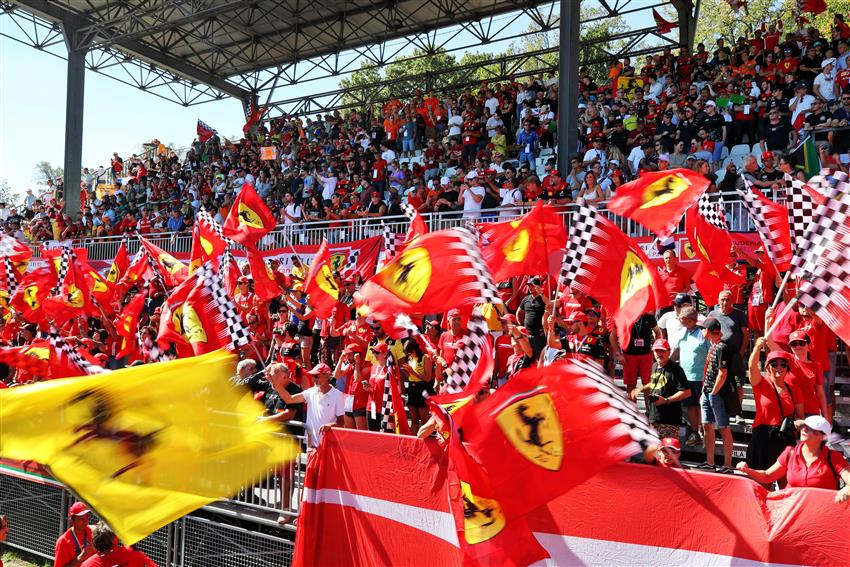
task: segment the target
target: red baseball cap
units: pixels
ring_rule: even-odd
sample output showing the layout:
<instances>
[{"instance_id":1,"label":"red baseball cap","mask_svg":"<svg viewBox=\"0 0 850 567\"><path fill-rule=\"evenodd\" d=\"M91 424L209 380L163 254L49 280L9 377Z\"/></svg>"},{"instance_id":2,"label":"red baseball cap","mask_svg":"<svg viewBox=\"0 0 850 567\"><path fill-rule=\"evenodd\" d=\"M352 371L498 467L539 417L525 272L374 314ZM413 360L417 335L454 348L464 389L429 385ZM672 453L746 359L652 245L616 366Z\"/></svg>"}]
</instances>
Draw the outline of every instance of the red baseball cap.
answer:
<instances>
[{"instance_id":1,"label":"red baseball cap","mask_svg":"<svg viewBox=\"0 0 850 567\"><path fill-rule=\"evenodd\" d=\"M807 333L801 330L796 330L790 334L789 338L789 342L800 341L810 342L809 335L808 337Z\"/></svg>"},{"instance_id":2,"label":"red baseball cap","mask_svg":"<svg viewBox=\"0 0 850 567\"><path fill-rule=\"evenodd\" d=\"M68 513L68 517L74 517L81 516L89 514L89 510L85 504L81 502L76 502L70 506Z\"/></svg>"},{"instance_id":3,"label":"red baseball cap","mask_svg":"<svg viewBox=\"0 0 850 567\"><path fill-rule=\"evenodd\" d=\"M661 350L670 351L671 349L670 345L668 341L664 339L657 339L652 346L652 350Z\"/></svg>"},{"instance_id":4,"label":"red baseball cap","mask_svg":"<svg viewBox=\"0 0 850 567\"><path fill-rule=\"evenodd\" d=\"M586 314L580 311L576 311L571 313L567 319L568 322L582 322L587 323L589 319Z\"/></svg>"},{"instance_id":5,"label":"red baseball cap","mask_svg":"<svg viewBox=\"0 0 850 567\"><path fill-rule=\"evenodd\" d=\"M389 353L389 345L385 342L378 342L376 345L370 346L370 350L379 353Z\"/></svg>"},{"instance_id":6,"label":"red baseball cap","mask_svg":"<svg viewBox=\"0 0 850 567\"><path fill-rule=\"evenodd\" d=\"M332 372L330 367L326 363L321 363L314 366L308 373L312 375L329 374Z\"/></svg>"},{"instance_id":7,"label":"red baseball cap","mask_svg":"<svg viewBox=\"0 0 850 567\"><path fill-rule=\"evenodd\" d=\"M790 357L789 353L783 351L777 350L769 352L766 358L766 363L769 363L774 360L778 359L785 360L786 362L790 361Z\"/></svg>"},{"instance_id":8,"label":"red baseball cap","mask_svg":"<svg viewBox=\"0 0 850 567\"><path fill-rule=\"evenodd\" d=\"M460 309L454 308L447 312L447 318L457 317L461 317L461 313Z\"/></svg>"},{"instance_id":9,"label":"red baseball cap","mask_svg":"<svg viewBox=\"0 0 850 567\"><path fill-rule=\"evenodd\" d=\"M678 452L681 452L680 441L676 438L667 437L662 440L661 447L665 449L665 447L674 449Z\"/></svg>"}]
</instances>

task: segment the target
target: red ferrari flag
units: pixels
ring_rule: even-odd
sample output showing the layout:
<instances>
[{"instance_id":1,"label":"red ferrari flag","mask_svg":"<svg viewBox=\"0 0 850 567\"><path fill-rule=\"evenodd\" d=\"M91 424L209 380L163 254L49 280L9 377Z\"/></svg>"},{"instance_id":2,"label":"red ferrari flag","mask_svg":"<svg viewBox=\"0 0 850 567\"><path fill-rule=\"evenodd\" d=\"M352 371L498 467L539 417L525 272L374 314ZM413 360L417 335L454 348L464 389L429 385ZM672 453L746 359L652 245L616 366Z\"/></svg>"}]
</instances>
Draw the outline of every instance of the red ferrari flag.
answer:
<instances>
[{"instance_id":1,"label":"red ferrari flag","mask_svg":"<svg viewBox=\"0 0 850 567\"><path fill-rule=\"evenodd\" d=\"M155 273L161 277L163 282L166 287L171 288L175 287L184 281L189 275L188 267L170 254L143 237L138 236L150 264Z\"/></svg>"},{"instance_id":2,"label":"red ferrari flag","mask_svg":"<svg viewBox=\"0 0 850 567\"><path fill-rule=\"evenodd\" d=\"M183 335L196 356L220 349L234 351L249 342L250 334L235 305L222 286L220 275L208 264L204 264L193 274L194 284L183 303L181 322Z\"/></svg>"},{"instance_id":3,"label":"red ferrari flag","mask_svg":"<svg viewBox=\"0 0 850 567\"><path fill-rule=\"evenodd\" d=\"M130 356L130 362L139 358L139 344L138 340L139 322L139 317L143 309L146 298L145 293L137 293L124 307L119 316L115 326L118 334L122 338L120 350L115 358L121 358L125 356Z\"/></svg>"},{"instance_id":4,"label":"red ferrari flag","mask_svg":"<svg viewBox=\"0 0 850 567\"><path fill-rule=\"evenodd\" d=\"M253 109L249 115L246 119L246 123L243 127L243 134L247 136L256 123L260 121L260 120L267 110L267 106L261 106L257 108L252 107Z\"/></svg>"},{"instance_id":5,"label":"red ferrari flag","mask_svg":"<svg viewBox=\"0 0 850 567\"><path fill-rule=\"evenodd\" d=\"M685 227L690 246L695 255L711 267L710 272L715 272L722 281L729 284L744 284L745 278L731 271L727 266L730 260L732 245L731 237L725 229L719 227L717 222L710 222L710 213L705 212L711 210L704 199L701 205L692 207L685 213Z\"/></svg>"},{"instance_id":6,"label":"red ferrari flag","mask_svg":"<svg viewBox=\"0 0 850 567\"><path fill-rule=\"evenodd\" d=\"M784 272L790 269L793 255L789 219L789 209L770 200L744 178L744 189L738 191L743 203L759 234L767 254L777 271Z\"/></svg>"},{"instance_id":7,"label":"red ferrari flag","mask_svg":"<svg viewBox=\"0 0 850 567\"><path fill-rule=\"evenodd\" d=\"M275 227L275 220L273 214L251 184L245 183L235 200L222 227L224 235L250 248L255 247L258 241Z\"/></svg>"},{"instance_id":8,"label":"red ferrari flag","mask_svg":"<svg viewBox=\"0 0 850 567\"><path fill-rule=\"evenodd\" d=\"M639 178L620 187L607 206L610 211L630 218L652 231L662 240L670 236L675 230L684 212L696 202L709 186L709 180L704 176L692 170L681 168L641 174Z\"/></svg>"},{"instance_id":9,"label":"red ferrari flag","mask_svg":"<svg viewBox=\"0 0 850 567\"><path fill-rule=\"evenodd\" d=\"M130 260L127 245L127 238L123 238L121 242L109 271L106 276L106 280L109 284L114 285L121 281L121 280L127 272L130 264Z\"/></svg>"},{"instance_id":10,"label":"red ferrari flag","mask_svg":"<svg viewBox=\"0 0 850 567\"><path fill-rule=\"evenodd\" d=\"M308 294L308 302L318 318L324 319L330 316L331 312L338 303L340 292L339 287L334 277L328 243L324 238L311 263L304 282L304 293Z\"/></svg>"},{"instance_id":11,"label":"red ferrari flag","mask_svg":"<svg viewBox=\"0 0 850 567\"><path fill-rule=\"evenodd\" d=\"M652 10L652 14L659 32L657 33L666 34L678 27L678 24L674 22L670 22L664 19L658 11L654 7Z\"/></svg>"},{"instance_id":12,"label":"red ferrari flag","mask_svg":"<svg viewBox=\"0 0 850 567\"><path fill-rule=\"evenodd\" d=\"M524 369L491 395L470 408L461 424L468 449L477 462L481 464L491 482L494 497L500 502L503 514L508 519L520 517L558 497L614 463L620 462L646 450L651 445L660 441L645 417L595 362L567 359L544 368Z\"/></svg>"},{"instance_id":13,"label":"red ferrari flag","mask_svg":"<svg viewBox=\"0 0 850 567\"><path fill-rule=\"evenodd\" d=\"M355 303L361 311L378 319L395 319L397 314L404 313L414 316L443 312L455 307L470 306L482 303L501 303L487 267L480 255L476 238L464 229L452 229L429 233L417 239L383 266L355 295Z\"/></svg>"},{"instance_id":14,"label":"red ferrari flag","mask_svg":"<svg viewBox=\"0 0 850 567\"><path fill-rule=\"evenodd\" d=\"M655 268L640 247L603 215L594 209L582 205L573 213L570 237L564 259L560 282L593 297L613 316L621 345L628 344L633 323L644 313L655 310L665 304L665 291Z\"/></svg>"},{"instance_id":15,"label":"red ferrari flag","mask_svg":"<svg viewBox=\"0 0 850 567\"><path fill-rule=\"evenodd\" d=\"M173 290L162 307L157 338L157 345L163 350L168 350L173 343L175 347L178 357L183 358L194 356L194 352L183 332L183 306L195 283L194 274Z\"/></svg>"},{"instance_id":16,"label":"red ferrari flag","mask_svg":"<svg viewBox=\"0 0 850 567\"><path fill-rule=\"evenodd\" d=\"M425 222L418 210L408 204L403 204L402 209L403 213L407 216L410 221L405 239L402 245L403 247L408 245L416 239L428 233L429 231Z\"/></svg>"},{"instance_id":17,"label":"red ferrari flag","mask_svg":"<svg viewBox=\"0 0 850 567\"><path fill-rule=\"evenodd\" d=\"M462 444L459 433L452 416L446 414L445 419L450 425L448 436L449 473L448 478L449 495L463 557L463 566L512 565L522 566L531 564L550 557L535 537L523 516L508 517L487 473L469 454ZM514 482L522 477L515 477Z\"/></svg>"},{"instance_id":18,"label":"red ferrari flag","mask_svg":"<svg viewBox=\"0 0 850 567\"><path fill-rule=\"evenodd\" d=\"M32 377L47 378L51 377L49 365L51 348L49 342L42 340L35 340L31 344L19 347L0 348L0 362L18 370L18 375L16 379L17 383L29 382Z\"/></svg>"},{"instance_id":19,"label":"red ferrari flag","mask_svg":"<svg viewBox=\"0 0 850 567\"><path fill-rule=\"evenodd\" d=\"M477 225L483 242L481 253L491 272L494 281L504 281L514 276L540 274L557 274L562 258L567 236L562 218L558 216L554 207L539 200L531 211L514 220L494 223L482 223Z\"/></svg>"},{"instance_id":20,"label":"red ferrari flag","mask_svg":"<svg viewBox=\"0 0 850 567\"><path fill-rule=\"evenodd\" d=\"M262 255L257 251L249 249L247 252L251 275L254 281L254 292L262 301L270 301L280 296L282 291L270 269L266 263Z\"/></svg>"},{"instance_id":21,"label":"red ferrari flag","mask_svg":"<svg viewBox=\"0 0 850 567\"><path fill-rule=\"evenodd\" d=\"M91 293L86 279L84 270L73 251L69 248L62 248L57 269L57 284L44 301L46 316L49 320L57 324L61 324L81 315L86 312L93 314L98 313L91 302Z\"/></svg>"},{"instance_id":22,"label":"red ferrari flag","mask_svg":"<svg viewBox=\"0 0 850 567\"><path fill-rule=\"evenodd\" d=\"M229 244L229 240L223 234L222 226L206 211L201 210L197 213L193 229L193 236L189 267L190 274L205 261L210 260L214 267L218 268L220 258Z\"/></svg>"},{"instance_id":23,"label":"red ferrari flag","mask_svg":"<svg viewBox=\"0 0 850 567\"><path fill-rule=\"evenodd\" d=\"M797 0L798 6L798 13L802 14L804 11L816 15L821 13L827 10L827 5L826 0Z\"/></svg>"},{"instance_id":24,"label":"red ferrari flag","mask_svg":"<svg viewBox=\"0 0 850 567\"><path fill-rule=\"evenodd\" d=\"M22 275L26 272L29 261L32 255L32 251L30 247L11 236L5 233L0 233L0 259L5 258L9 258L17 270Z\"/></svg>"},{"instance_id":25,"label":"red ferrari flag","mask_svg":"<svg viewBox=\"0 0 850 567\"><path fill-rule=\"evenodd\" d=\"M44 302L57 282L56 276L52 268L42 267L29 272L23 277L10 301L10 306L21 314L25 320L35 323L40 323L45 320L43 306Z\"/></svg>"}]
</instances>

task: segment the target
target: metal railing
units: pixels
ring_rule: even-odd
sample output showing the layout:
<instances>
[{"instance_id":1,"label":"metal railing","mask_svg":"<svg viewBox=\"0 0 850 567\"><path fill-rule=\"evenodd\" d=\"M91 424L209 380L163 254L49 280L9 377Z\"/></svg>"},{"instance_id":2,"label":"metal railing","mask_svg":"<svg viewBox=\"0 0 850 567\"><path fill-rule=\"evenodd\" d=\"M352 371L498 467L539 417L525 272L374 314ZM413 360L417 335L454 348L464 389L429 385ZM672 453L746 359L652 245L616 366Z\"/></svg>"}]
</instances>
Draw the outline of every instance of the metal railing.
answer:
<instances>
[{"instance_id":1,"label":"metal railing","mask_svg":"<svg viewBox=\"0 0 850 567\"><path fill-rule=\"evenodd\" d=\"M259 246L261 250L281 249L296 245L319 245L324 237L333 245L383 235L383 225L387 225L395 232L405 232L409 220L403 216L388 216L377 219L354 219L335 221L319 221L288 225L279 225L262 239ZM422 215L430 231L434 231L462 226L472 220L476 222L494 222L513 219L529 211L530 206L483 209L474 215L460 211L428 213ZM76 247L86 247L90 260L110 260L114 258L123 237L118 236L73 240ZM742 202L735 193L725 193L724 198L730 230L747 232L755 230ZM192 238L190 233L172 233L166 232L143 235L148 239L170 253L187 253L191 251ZM651 237L653 233L633 220L608 212L605 203L600 203L598 207L622 230L631 237ZM577 205L570 204L559 207L559 213L568 227L570 215ZM131 239L129 253L134 254L139 245L137 239ZM40 245L31 244L34 258L40 257Z\"/></svg>"}]
</instances>

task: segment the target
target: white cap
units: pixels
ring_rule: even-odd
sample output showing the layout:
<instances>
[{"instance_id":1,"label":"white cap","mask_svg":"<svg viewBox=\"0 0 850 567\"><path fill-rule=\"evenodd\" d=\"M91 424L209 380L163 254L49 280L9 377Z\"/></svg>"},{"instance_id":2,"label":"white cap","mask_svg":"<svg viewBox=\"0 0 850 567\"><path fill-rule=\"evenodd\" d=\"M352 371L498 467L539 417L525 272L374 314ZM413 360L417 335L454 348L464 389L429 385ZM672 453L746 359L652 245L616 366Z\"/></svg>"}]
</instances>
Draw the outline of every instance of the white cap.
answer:
<instances>
[{"instance_id":1,"label":"white cap","mask_svg":"<svg viewBox=\"0 0 850 567\"><path fill-rule=\"evenodd\" d=\"M253 175L249 173L245 177L246 182L251 183L252 183L256 180L255 179Z\"/></svg>"},{"instance_id":2,"label":"white cap","mask_svg":"<svg viewBox=\"0 0 850 567\"><path fill-rule=\"evenodd\" d=\"M478 177L478 174L476 170L472 170L466 174L465 179L469 180L474 179Z\"/></svg>"},{"instance_id":3,"label":"white cap","mask_svg":"<svg viewBox=\"0 0 850 567\"><path fill-rule=\"evenodd\" d=\"M587 105L583 103L579 103L578 108L579 109L586 109L587 107Z\"/></svg>"},{"instance_id":4,"label":"white cap","mask_svg":"<svg viewBox=\"0 0 850 567\"><path fill-rule=\"evenodd\" d=\"M668 154L667 153L663 153L658 156L658 160L660 161L664 161L669 162L670 160L670 158Z\"/></svg>"},{"instance_id":5,"label":"white cap","mask_svg":"<svg viewBox=\"0 0 850 567\"><path fill-rule=\"evenodd\" d=\"M835 65L837 59L833 58L828 58L821 62L821 67L824 68L829 65Z\"/></svg>"},{"instance_id":6,"label":"white cap","mask_svg":"<svg viewBox=\"0 0 850 567\"><path fill-rule=\"evenodd\" d=\"M808 417L804 419L804 424L811 429L822 432L825 435L829 435L831 432L831 426L828 421L821 416L817 415L813 415Z\"/></svg>"},{"instance_id":7,"label":"white cap","mask_svg":"<svg viewBox=\"0 0 850 567\"><path fill-rule=\"evenodd\" d=\"M446 176L444 176L440 178L440 184L444 186L445 186L450 184L450 178Z\"/></svg>"},{"instance_id":8,"label":"white cap","mask_svg":"<svg viewBox=\"0 0 850 567\"><path fill-rule=\"evenodd\" d=\"M705 103L706 106L718 107L714 100L710 100Z\"/></svg>"}]
</instances>

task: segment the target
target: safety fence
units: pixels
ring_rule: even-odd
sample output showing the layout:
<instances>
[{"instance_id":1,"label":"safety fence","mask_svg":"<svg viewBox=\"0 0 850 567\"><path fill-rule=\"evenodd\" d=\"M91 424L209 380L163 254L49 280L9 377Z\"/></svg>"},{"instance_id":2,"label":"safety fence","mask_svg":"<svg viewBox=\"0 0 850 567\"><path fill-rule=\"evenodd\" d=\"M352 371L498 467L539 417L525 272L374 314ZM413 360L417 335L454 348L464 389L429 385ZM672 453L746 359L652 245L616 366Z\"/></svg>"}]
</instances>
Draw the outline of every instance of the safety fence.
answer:
<instances>
[{"instance_id":1,"label":"safety fence","mask_svg":"<svg viewBox=\"0 0 850 567\"><path fill-rule=\"evenodd\" d=\"M290 565L294 547L291 530L283 530L273 526L278 516L293 517L297 515L306 464L306 437L298 431L303 429L303 423L289 422L293 432L285 435L297 441L303 452L291 463L276 467L253 486L244 486L233 498L214 504L166 525L135 545L162 567L277 567ZM52 560L56 540L70 526L65 513L75 496L60 483L46 475L28 472L30 464L24 463L19 466L0 465L0 513L7 515L10 528L6 543L9 547ZM98 522L97 516L91 513L90 522ZM230 514L221 513L226 508Z\"/></svg>"},{"instance_id":2,"label":"safety fence","mask_svg":"<svg viewBox=\"0 0 850 567\"><path fill-rule=\"evenodd\" d=\"M317 245L325 238L332 244L347 242L382 235L386 224L393 233L407 230L408 220L405 216L387 216L377 219L352 219L340 221L318 221L278 226L262 239L259 246L261 250L279 249L297 245ZM511 220L527 212L530 207L502 207L497 209L483 209L474 216L460 212L448 212L428 213L422 215L430 231L453 228L467 225L472 221L481 223ZM89 260L112 260L115 256L123 237L115 236L77 240L73 241L75 246L87 248ZM727 193L723 195L730 230L744 232L754 231L754 227L740 198L735 193ZM166 251L173 253L190 253L192 244L192 235L185 233L156 233L143 235L149 240ZM618 227L631 237L642 237L651 236L651 232L633 220L613 214L602 203L597 205ZM570 217L577 204L558 206L558 213L569 227ZM128 251L132 254L138 250L139 244L137 239L130 239ZM40 257L40 245L32 244L34 257Z\"/></svg>"}]
</instances>

